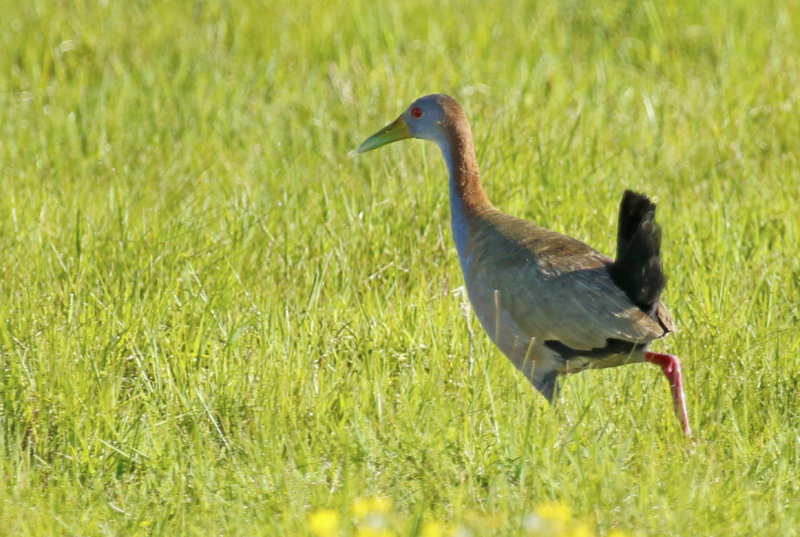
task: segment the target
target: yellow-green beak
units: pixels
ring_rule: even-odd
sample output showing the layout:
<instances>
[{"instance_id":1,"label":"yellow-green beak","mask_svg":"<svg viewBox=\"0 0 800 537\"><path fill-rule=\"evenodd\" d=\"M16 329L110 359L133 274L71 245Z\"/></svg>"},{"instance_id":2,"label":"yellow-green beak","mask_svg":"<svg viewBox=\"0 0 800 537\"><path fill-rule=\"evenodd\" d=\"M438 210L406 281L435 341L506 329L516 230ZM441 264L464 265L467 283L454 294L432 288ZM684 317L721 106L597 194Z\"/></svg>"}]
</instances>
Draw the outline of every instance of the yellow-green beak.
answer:
<instances>
[{"instance_id":1,"label":"yellow-green beak","mask_svg":"<svg viewBox=\"0 0 800 537\"><path fill-rule=\"evenodd\" d=\"M370 137L359 146L357 152L361 153L372 150L392 142L410 138L411 136L408 129L408 126L401 116L396 120Z\"/></svg>"}]
</instances>

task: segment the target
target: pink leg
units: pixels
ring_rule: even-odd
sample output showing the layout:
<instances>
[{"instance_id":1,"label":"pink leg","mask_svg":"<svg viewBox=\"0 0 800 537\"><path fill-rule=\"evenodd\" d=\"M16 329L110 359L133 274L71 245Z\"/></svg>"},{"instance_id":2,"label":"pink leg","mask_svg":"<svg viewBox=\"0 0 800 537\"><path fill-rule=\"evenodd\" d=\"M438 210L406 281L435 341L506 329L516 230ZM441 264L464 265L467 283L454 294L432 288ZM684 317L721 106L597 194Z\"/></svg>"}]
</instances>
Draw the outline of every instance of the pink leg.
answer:
<instances>
[{"instance_id":1,"label":"pink leg","mask_svg":"<svg viewBox=\"0 0 800 537\"><path fill-rule=\"evenodd\" d=\"M681 423L684 433L694 441L689 423L687 410L682 383L682 376L680 360L676 356L656 353L648 351L645 355L645 360L660 366L670 384L675 412Z\"/></svg>"}]
</instances>

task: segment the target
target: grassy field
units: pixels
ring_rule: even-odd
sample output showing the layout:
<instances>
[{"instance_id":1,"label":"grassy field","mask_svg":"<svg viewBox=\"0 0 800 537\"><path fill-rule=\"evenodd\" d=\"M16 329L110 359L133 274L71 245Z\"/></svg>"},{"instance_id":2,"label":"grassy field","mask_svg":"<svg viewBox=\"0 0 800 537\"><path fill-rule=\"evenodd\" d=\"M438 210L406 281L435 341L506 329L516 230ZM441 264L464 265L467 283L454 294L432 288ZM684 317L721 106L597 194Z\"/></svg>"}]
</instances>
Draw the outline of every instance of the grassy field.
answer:
<instances>
[{"instance_id":1,"label":"grassy field","mask_svg":"<svg viewBox=\"0 0 800 537\"><path fill-rule=\"evenodd\" d=\"M319 536L556 535L798 535L800 529L800 4L711 0L704 2L491 2L103 1L0 0L0 448L0 535L315 535ZM699 443L691 450L672 415L668 387L657 367L639 365L569 377L559 409L551 410L463 311L462 282L449 228L446 170L435 145L409 141L354 158L349 152L421 94L448 92L462 102L471 120L486 191L498 207L613 252L618 201L626 187L642 190L658 200L668 285L665 295L680 332L653 347L683 359L689 410Z\"/></svg>"}]
</instances>

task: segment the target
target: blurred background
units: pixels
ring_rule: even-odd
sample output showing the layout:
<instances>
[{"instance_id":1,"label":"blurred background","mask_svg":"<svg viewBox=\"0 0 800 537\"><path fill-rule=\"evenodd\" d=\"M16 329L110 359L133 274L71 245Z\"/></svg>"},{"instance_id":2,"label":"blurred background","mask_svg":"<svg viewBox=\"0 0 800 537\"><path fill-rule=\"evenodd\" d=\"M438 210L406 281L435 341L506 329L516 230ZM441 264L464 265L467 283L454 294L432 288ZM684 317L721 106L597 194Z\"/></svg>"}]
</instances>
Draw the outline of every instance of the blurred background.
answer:
<instances>
[{"instance_id":1,"label":"blurred background","mask_svg":"<svg viewBox=\"0 0 800 537\"><path fill-rule=\"evenodd\" d=\"M68 1L0 2L0 428L0 516L9 534L519 535L797 534L798 522L798 294L800 7L795 1L622 2L444 1L436 2ZM434 145L413 141L355 157L351 151L422 94L448 92L463 104L472 124L484 186L497 207L613 253L617 205L625 188L645 191L659 203L669 304L681 330L658 348L683 358L689 406L700 444L688 451L670 413L668 391L657 370L641 366L576 376L566 382L563 405L553 411L462 313L461 277L450 234L445 167Z\"/></svg>"}]
</instances>

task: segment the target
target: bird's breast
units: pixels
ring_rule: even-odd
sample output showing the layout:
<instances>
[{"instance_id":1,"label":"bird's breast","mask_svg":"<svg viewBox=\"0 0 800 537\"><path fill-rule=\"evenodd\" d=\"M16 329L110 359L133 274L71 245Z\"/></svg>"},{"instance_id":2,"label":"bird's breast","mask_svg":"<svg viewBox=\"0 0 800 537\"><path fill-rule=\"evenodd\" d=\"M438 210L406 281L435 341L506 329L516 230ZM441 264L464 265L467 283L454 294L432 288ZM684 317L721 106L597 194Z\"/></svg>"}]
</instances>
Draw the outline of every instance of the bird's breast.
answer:
<instances>
[{"instance_id":1,"label":"bird's breast","mask_svg":"<svg viewBox=\"0 0 800 537\"><path fill-rule=\"evenodd\" d=\"M454 240L459 258L460 265L465 278L469 278L472 256L467 252L468 248L467 243L470 237L470 223L463 201L454 193L454 187L451 182L450 204L451 212L451 226Z\"/></svg>"}]
</instances>

